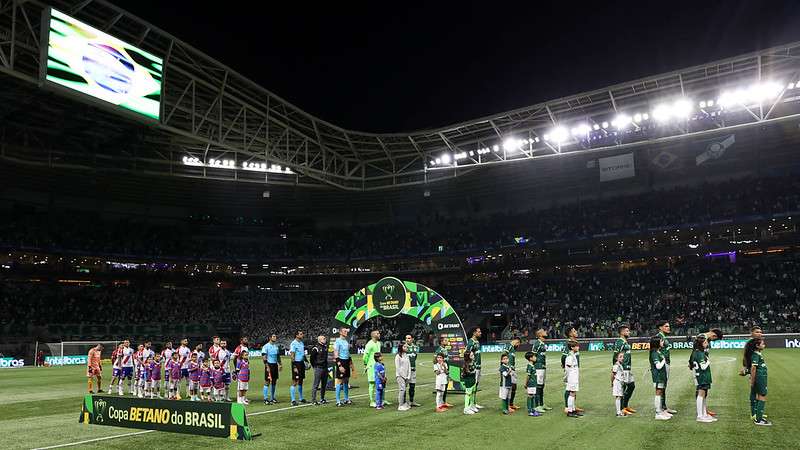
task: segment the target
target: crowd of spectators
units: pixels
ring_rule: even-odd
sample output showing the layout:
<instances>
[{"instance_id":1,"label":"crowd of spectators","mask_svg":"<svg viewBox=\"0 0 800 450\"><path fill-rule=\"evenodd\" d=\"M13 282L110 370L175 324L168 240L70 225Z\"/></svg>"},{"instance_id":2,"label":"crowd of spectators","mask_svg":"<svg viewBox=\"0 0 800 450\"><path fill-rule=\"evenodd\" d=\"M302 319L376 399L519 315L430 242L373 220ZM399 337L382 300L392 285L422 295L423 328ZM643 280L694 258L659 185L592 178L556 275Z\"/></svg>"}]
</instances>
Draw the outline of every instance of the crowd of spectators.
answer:
<instances>
[{"instance_id":1,"label":"crowd of spectators","mask_svg":"<svg viewBox=\"0 0 800 450\"><path fill-rule=\"evenodd\" d=\"M339 260L358 258L386 258L489 249L513 245L519 237L535 242L576 239L613 232L617 233L691 224L695 226L723 220L743 220L748 216L800 212L800 179L792 176L738 180L713 184L652 191L636 195L585 200L539 210L494 215L486 217L452 218L433 215L419 218L413 223L335 228L317 228L313 223L265 222L240 218L228 221L200 220L194 217L181 222L161 225L135 218L113 220L89 214L72 212L42 214L18 211L0 214L0 247L11 249L37 249L50 252L70 251L143 257L161 257L228 262L267 261L277 259L324 258Z\"/></svg>"},{"instance_id":2,"label":"crowd of spectators","mask_svg":"<svg viewBox=\"0 0 800 450\"><path fill-rule=\"evenodd\" d=\"M494 281L453 283L437 287L463 317L469 316L478 323L498 311L507 322L507 333L531 337L535 329L542 327L553 337L561 337L567 326L575 326L582 337L613 337L619 324L630 324L633 335L647 335L658 319L670 319L676 334L688 335L715 325L728 332L742 332L756 323L773 332L800 331L800 254L787 254L780 257L765 257L733 263L726 261L704 261L666 267L649 266L621 271L564 272L526 278L505 277ZM262 342L274 332L282 339L291 339L296 330L305 330L307 337L326 333L336 312L352 292L338 291L275 291L256 289L165 288L137 289L132 287L70 286L21 282L0 282L0 324L95 323L233 323L256 342ZM370 321L370 328L379 328L386 340L399 339L409 330L426 340L424 327L388 321Z\"/></svg>"}]
</instances>

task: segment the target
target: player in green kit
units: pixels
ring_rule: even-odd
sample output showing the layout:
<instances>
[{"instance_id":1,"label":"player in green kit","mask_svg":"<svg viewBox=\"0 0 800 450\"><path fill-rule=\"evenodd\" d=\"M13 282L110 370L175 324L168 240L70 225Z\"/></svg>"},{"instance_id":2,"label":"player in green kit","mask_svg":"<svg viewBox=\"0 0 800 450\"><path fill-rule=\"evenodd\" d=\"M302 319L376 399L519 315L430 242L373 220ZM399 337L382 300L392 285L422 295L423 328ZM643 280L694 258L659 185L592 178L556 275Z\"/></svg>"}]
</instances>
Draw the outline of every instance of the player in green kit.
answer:
<instances>
[{"instance_id":1,"label":"player in green kit","mask_svg":"<svg viewBox=\"0 0 800 450\"><path fill-rule=\"evenodd\" d=\"M503 350L502 355L508 355L508 366L512 369L510 374L511 378L511 388L509 396L509 403L508 407L513 411L516 411L520 407L514 404L517 387L517 379L515 361L516 363L516 350L520 344L520 339L521 338L514 336L509 344L505 344Z\"/></svg>"},{"instance_id":2,"label":"player in green kit","mask_svg":"<svg viewBox=\"0 0 800 450\"><path fill-rule=\"evenodd\" d=\"M405 336L405 341L411 369L411 376L409 380L409 386L408 390L409 398L409 403L411 407L417 407L421 406L420 404L415 402L416 369L416 361L419 351L419 347L415 342L413 336L409 334Z\"/></svg>"},{"instance_id":3,"label":"player in green kit","mask_svg":"<svg viewBox=\"0 0 800 450\"><path fill-rule=\"evenodd\" d=\"M374 367L376 363L373 355L381 351L380 335L380 331L374 329L370 334L371 338L364 347L364 359L365 371L367 375L369 384L368 392L371 407L376 407L375 392L375 372Z\"/></svg>"},{"instance_id":4,"label":"player in green kit","mask_svg":"<svg viewBox=\"0 0 800 450\"><path fill-rule=\"evenodd\" d=\"M667 377L666 370L666 358L663 352L664 342L660 335L656 335L650 339L650 348L649 359L652 378L655 390L654 407L655 405L655 420L670 420L673 416L664 410L662 404L662 397L666 384Z\"/></svg>"},{"instance_id":5,"label":"player in green kit","mask_svg":"<svg viewBox=\"0 0 800 450\"><path fill-rule=\"evenodd\" d=\"M665 358L665 371L666 377L664 383L664 387L661 399L662 404L661 409L672 415L678 412L677 411L667 407L666 400L666 395L667 385L669 380L671 359L670 358L670 351L672 347L671 343L667 336L667 335L671 333L671 327L669 321L662 320L656 324L659 331L658 336L662 339L664 344L661 351Z\"/></svg>"},{"instance_id":6,"label":"player in green kit","mask_svg":"<svg viewBox=\"0 0 800 450\"><path fill-rule=\"evenodd\" d=\"M613 347L612 366L616 363L617 354L623 353L622 370L623 368L622 379L623 386L622 411L624 414L629 415L636 413L636 410L629 407L629 402L635 389L635 380L632 372L631 347L627 340L630 335L630 330L627 325L623 325L618 328L619 336Z\"/></svg>"},{"instance_id":7,"label":"player in green kit","mask_svg":"<svg viewBox=\"0 0 800 450\"><path fill-rule=\"evenodd\" d=\"M544 396L544 388L546 377L546 348L545 339L548 335L544 329L538 329L536 332L537 341L534 341L532 350L536 355L536 378L537 388L535 409L540 413L542 413L553 409L552 408L544 405L543 394Z\"/></svg>"},{"instance_id":8,"label":"player in green kit","mask_svg":"<svg viewBox=\"0 0 800 450\"><path fill-rule=\"evenodd\" d=\"M743 357L742 362L742 366L739 373L740 376L750 376L750 369L749 362L747 362L746 357ZM751 340L757 338L761 338L763 335L763 329L759 326L754 326L751 328L751 332L750 336ZM751 415L754 419L755 415L756 395L754 390L750 389L750 405ZM746 344L744 351L745 355L747 352L748 346Z\"/></svg>"},{"instance_id":9,"label":"player in green kit","mask_svg":"<svg viewBox=\"0 0 800 450\"><path fill-rule=\"evenodd\" d=\"M450 346L449 341L446 337L442 337L439 341L439 345L434 354L434 355L443 354L444 356L444 362L448 364L448 368L450 363L449 358ZM447 403L447 395L449 382L445 386L442 399L446 408L451 408L455 405ZM449 380L449 374L448 377Z\"/></svg>"},{"instance_id":10,"label":"player in green kit","mask_svg":"<svg viewBox=\"0 0 800 450\"><path fill-rule=\"evenodd\" d=\"M482 409L483 407L477 403L477 397L478 384L480 383L481 373L481 345L479 340L482 334L481 328L477 327L472 330L470 337L466 344L465 353L470 352L473 356L473 361L475 377L475 384L473 392L473 404L476 409Z\"/></svg>"},{"instance_id":11,"label":"player in green kit","mask_svg":"<svg viewBox=\"0 0 800 450\"><path fill-rule=\"evenodd\" d=\"M526 370L527 378L526 383L527 403L528 415L532 417L538 417L542 414L535 409L536 403L536 391L537 387L536 378L536 368L535 364L536 358L536 354L531 351L525 352L525 358L527 361Z\"/></svg>"},{"instance_id":12,"label":"player in green kit","mask_svg":"<svg viewBox=\"0 0 800 450\"><path fill-rule=\"evenodd\" d=\"M755 416L753 419L755 425L764 426L772 426L771 422L765 419L764 411L768 393L767 378L767 366L762 353L765 347L765 342L762 337L751 339L746 346L745 359L750 369L750 381L751 391L755 393L756 400L755 405Z\"/></svg>"},{"instance_id":13,"label":"player in green kit","mask_svg":"<svg viewBox=\"0 0 800 450\"><path fill-rule=\"evenodd\" d=\"M689 367L693 372L695 377L696 391L696 399L697 421L703 423L712 423L717 421L717 419L708 414L707 401L708 393L711 387L712 381L710 362L707 351L709 342L705 335L702 334L697 336L694 342L693 349L689 362Z\"/></svg>"}]
</instances>

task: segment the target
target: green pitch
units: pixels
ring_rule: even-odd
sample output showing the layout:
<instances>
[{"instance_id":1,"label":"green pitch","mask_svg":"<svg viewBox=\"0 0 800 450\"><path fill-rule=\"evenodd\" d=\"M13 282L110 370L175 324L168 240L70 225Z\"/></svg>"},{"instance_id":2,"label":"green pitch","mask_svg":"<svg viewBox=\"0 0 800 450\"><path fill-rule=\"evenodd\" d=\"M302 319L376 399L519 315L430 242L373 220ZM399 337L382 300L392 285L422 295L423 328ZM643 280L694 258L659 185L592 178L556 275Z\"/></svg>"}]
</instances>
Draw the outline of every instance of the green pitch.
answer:
<instances>
[{"instance_id":1,"label":"green pitch","mask_svg":"<svg viewBox=\"0 0 800 450\"><path fill-rule=\"evenodd\" d=\"M764 352L770 372L767 412L774 427L755 427L750 421L746 379L738 376L741 352L734 350L711 350L714 383L709 398L709 408L718 413L718 423L695 423L694 389L691 374L685 366L688 351L673 351L668 397L669 406L680 411L671 421L656 422L653 417L653 392L645 351L634 352L633 358L637 387L630 405L639 411L636 416L621 419L615 418L610 383L610 353L582 353L581 381L577 404L586 410L586 417L571 420L563 414L563 386L557 353L551 353L544 402L554 409L539 419L525 415L525 395L521 383L515 402L524 408L510 416L501 416L498 395L498 354L483 354L484 375L477 401L486 408L474 416L462 415L463 396L450 395L448 400L457 406L448 412L435 414L431 355L419 355L417 401L423 406L407 412L396 411L393 358L387 358L387 372L390 376L388 398L394 405L381 412L368 407L366 381L361 367L352 383L361 387L350 391L355 405L336 409L335 405L289 407L289 364L283 368L278 396L280 404L267 407L261 401L262 363L254 359L248 414L251 430L262 435L249 442L92 425L78 424L81 401L86 385L83 366L0 370L0 447L8 449L49 447L88 441L74 446L82 448L195 448L202 446L249 448L334 448L398 448L508 448L556 447L617 449L710 447L719 448L797 448L800 441L800 395L795 388L796 374L800 373L800 354L797 350L768 349ZM304 390L307 400L311 395L310 378ZM329 392L326 399L334 401L334 392ZM104 379L104 389L111 379Z\"/></svg>"}]
</instances>

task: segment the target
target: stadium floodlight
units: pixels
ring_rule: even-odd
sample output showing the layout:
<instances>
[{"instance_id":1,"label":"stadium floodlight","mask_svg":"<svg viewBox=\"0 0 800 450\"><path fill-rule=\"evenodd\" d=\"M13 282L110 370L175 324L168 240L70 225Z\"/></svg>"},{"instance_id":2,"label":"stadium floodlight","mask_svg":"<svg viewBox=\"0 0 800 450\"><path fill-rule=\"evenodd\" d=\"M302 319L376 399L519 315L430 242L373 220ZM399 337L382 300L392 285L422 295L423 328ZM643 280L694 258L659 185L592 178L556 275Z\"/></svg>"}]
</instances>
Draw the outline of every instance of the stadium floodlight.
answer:
<instances>
[{"instance_id":1,"label":"stadium floodlight","mask_svg":"<svg viewBox=\"0 0 800 450\"><path fill-rule=\"evenodd\" d=\"M708 99L706 103L708 107L710 107L714 106L714 100Z\"/></svg>"},{"instance_id":2,"label":"stadium floodlight","mask_svg":"<svg viewBox=\"0 0 800 450\"><path fill-rule=\"evenodd\" d=\"M633 116L633 121L636 123L638 123L642 121L642 115L638 113Z\"/></svg>"},{"instance_id":3,"label":"stadium floodlight","mask_svg":"<svg viewBox=\"0 0 800 450\"><path fill-rule=\"evenodd\" d=\"M652 112L652 115L655 120L661 122L669 120L671 116L671 111L668 105L664 104L660 104L655 107Z\"/></svg>"},{"instance_id":4,"label":"stadium floodlight","mask_svg":"<svg viewBox=\"0 0 800 450\"><path fill-rule=\"evenodd\" d=\"M540 142L540 138L539 137L535 137L534 140L537 144L538 143Z\"/></svg>"},{"instance_id":5,"label":"stadium floodlight","mask_svg":"<svg viewBox=\"0 0 800 450\"><path fill-rule=\"evenodd\" d=\"M508 152L512 152L516 150L521 147L522 143L518 140L515 138L508 138L503 141L503 147L504 151Z\"/></svg>"},{"instance_id":6,"label":"stadium floodlight","mask_svg":"<svg viewBox=\"0 0 800 450\"><path fill-rule=\"evenodd\" d=\"M706 101L700 101L699 103L699 107L702 108L706 108Z\"/></svg>"},{"instance_id":7,"label":"stadium floodlight","mask_svg":"<svg viewBox=\"0 0 800 450\"><path fill-rule=\"evenodd\" d=\"M595 123L593 126L593 129L596 131L600 129L600 125L599 125Z\"/></svg>"},{"instance_id":8,"label":"stadium floodlight","mask_svg":"<svg viewBox=\"0 0 800 450\"><path fill-rule=\"evenodd\" d=\"M673 104L672 109L672 116L679 119L687 119L690 115L692 111L692 102L688 99L679 99Z\"/></svg>"},{"instance_id":9,"label":"stadium floodlight","mask_svg":"<svg viewBox=\"0 0 800 450\"><path fill-rule=\"evenodd\" d=\"M443 153L441 157L441 163L446 164L450 164L451 160L451 155L448 153Z\"/></svg>"},{"instance_id":10,"label":"stadium floodlight","mask_svg":"<svg viewBox=\"0 0 800 450\"><path fill-rule=\"evenodd\" d=\"M500 151L499 150L499 146L498 145L494 145L493 147L493 151L496 152Z\"/></svg>"},{"instance_id":11,"label":"stadium floodlight","mask_svg":"<svg viewBox=\"0 0 800 450\"><path fill-rule=\"evenodd\" d=\"M434 164L440 164L441 162L441 158L436 158L434 162L436 163Z\"/></svg>"},{"instance_id":12,"label":"stadium floodlight","mask_svg":"<svg viewBox=\"0 0 800 450\"><path fill-rule=\"evenodd\" d=\"M550 140L558 144L565 142L569 138L569 134L566 128L562 126L555 127L550 133Z\"/></svg>"},{"instance_id":13,"label":"stadium floodlight","mask_svg":"<svg viewBox=\"0 0 800 450\"><path fill-rule=\"evenodd\" d=\"M612 121L612 125L619 130L625 129L632 122L631 117L625 114L620 114Z\"/></svg>"},{"instance_id":14,"label":"stadium floodlight","mask_svg":"<svg viewBox=\"0 0 800 450\"><path fill-rule=\"evenodd\" d=\"M642 115L642 119L646 121L649 120L649 114L647 113L643 113Z\"/></svg>"},{"instance_id":15,"label":"stadium floodlight","mask_svg":"<svg viewBox=\"0 0 800 450\"><path fill-rule=\"evenodd\" d=\"M607 129L609 127L609 123L607 121L603 121L601 125L603 129Z\"/></svg>"},{"instance_id":16,"label":"stadium floodlight","mask_svg":"<svg viewBox=\"0 0 800 450\"><path fill-rule=\"evenodd\" d=\"M577 137L583 135L583 136L588 135L591 130L590 126L586 124L580 124L572 128L572 135Z\"/></svg>"}]
</instances>

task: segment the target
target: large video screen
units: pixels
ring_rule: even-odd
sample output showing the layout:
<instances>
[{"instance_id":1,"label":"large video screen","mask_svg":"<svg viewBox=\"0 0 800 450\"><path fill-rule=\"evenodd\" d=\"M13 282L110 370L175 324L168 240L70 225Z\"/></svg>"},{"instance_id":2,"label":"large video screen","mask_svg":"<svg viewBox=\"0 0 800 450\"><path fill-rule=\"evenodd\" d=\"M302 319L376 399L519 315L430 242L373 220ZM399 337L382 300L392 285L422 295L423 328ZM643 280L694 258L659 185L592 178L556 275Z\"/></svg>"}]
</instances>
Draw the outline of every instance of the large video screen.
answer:
<instances>
[{"instance_id":1,"label":"large video screen","mask_svg":"<svg viewBox=\"0 0 800 450\"><path fill-rule=\"evenodd\" d=\"M52 8L51 13L47 55L46 80L83 93L155 119L159 118L163 64L162 59L132 45L115 38Z\"/></svg>"}]
</instances>

